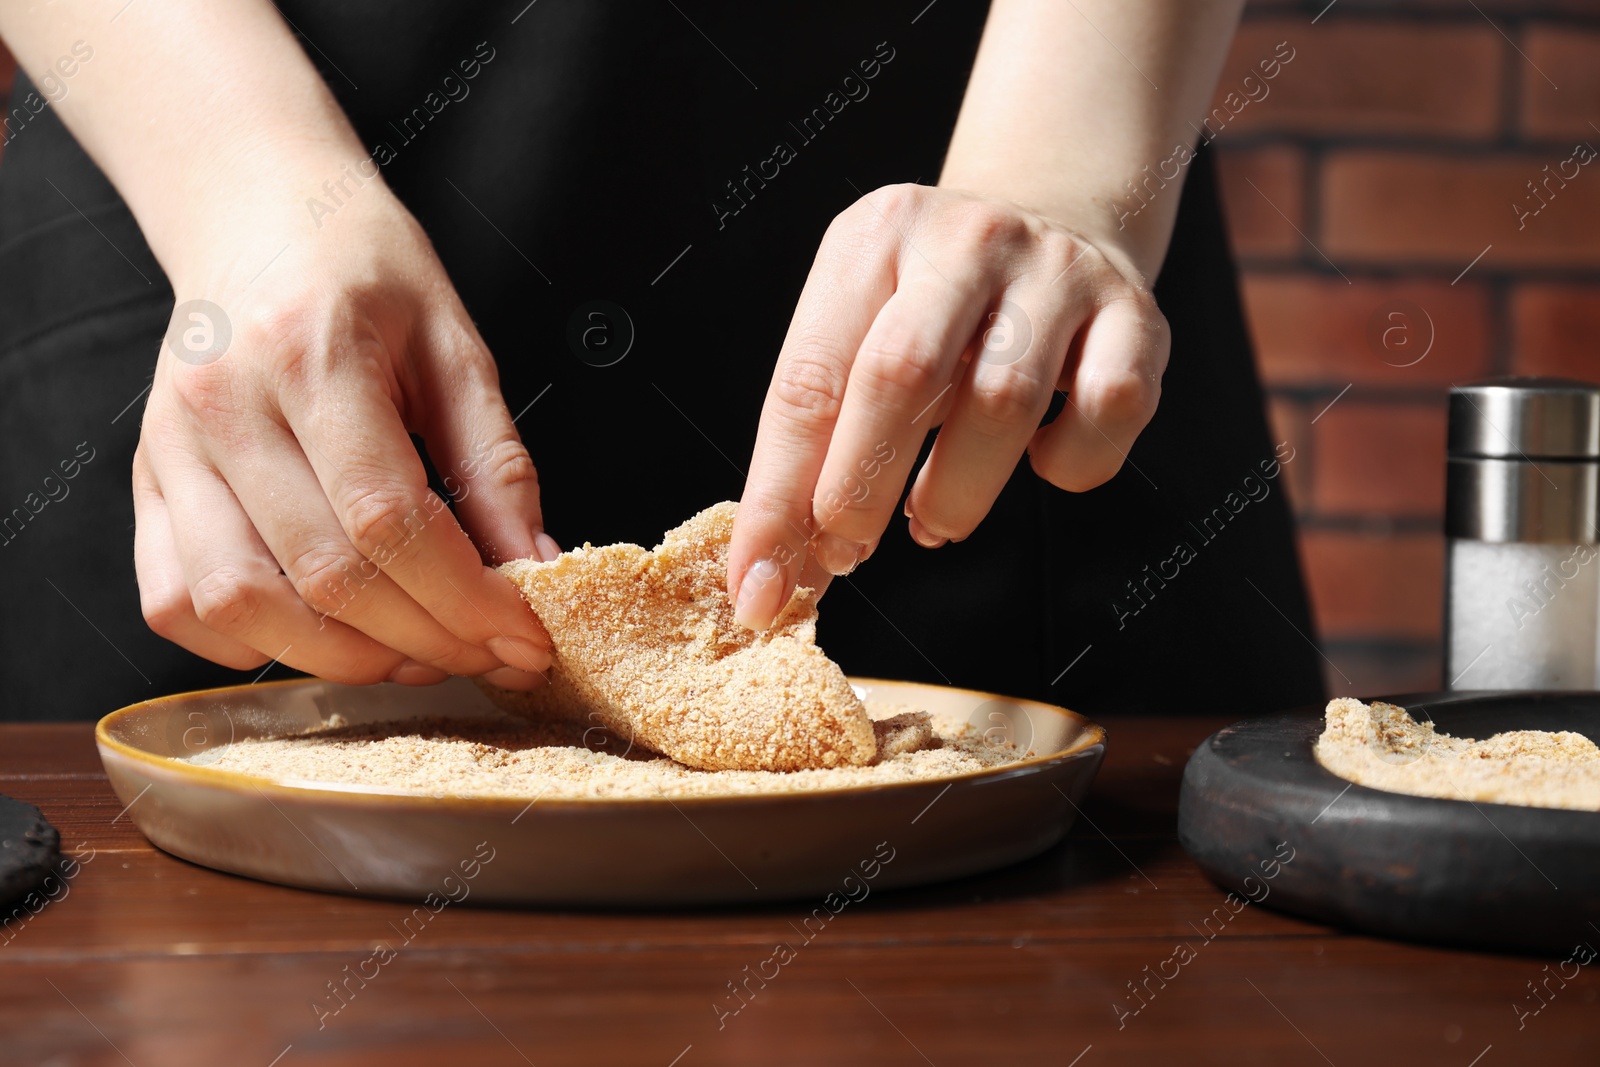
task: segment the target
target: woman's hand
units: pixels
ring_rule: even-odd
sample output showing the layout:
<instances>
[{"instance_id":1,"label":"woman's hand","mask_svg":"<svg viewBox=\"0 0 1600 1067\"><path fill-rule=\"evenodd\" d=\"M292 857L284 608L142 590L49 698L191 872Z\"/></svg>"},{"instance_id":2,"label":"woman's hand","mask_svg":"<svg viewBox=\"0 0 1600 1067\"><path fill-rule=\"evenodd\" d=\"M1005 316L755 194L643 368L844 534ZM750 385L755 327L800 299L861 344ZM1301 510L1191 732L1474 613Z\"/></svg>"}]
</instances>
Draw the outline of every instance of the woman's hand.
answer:
<instances>
[{"instance_id":1,"label":"woman's hand","mask_svg":"<svg viewBox=\"0 0 1600 1067\"><path fill-rule=\"evenodd\" d=\"M1169 350L1169 331L1131 257L1105 240L1099 247L1066 227L1015 205L943 188L901 185L871 192L837 217L823 239L774 371L733 538L727 582L741 624L767 628L792 593L811 552L825 574L842 575L870 556L887 527L927 431L940 427L932 452L916 477L905 507L912 538L929 549L966 537L983 519L1024 453L1037 474L1065 490L1084 491L1111 478L1155 410ZM1066 408L1048 425L1039 425L1056 390L1066 393Z\"/></svg>"},{"instance_id":2,"label":"woman's hand","mask_svg":"<svg viewBox=\"0 0 1600 1067\"><path fill-rule=\"evenodd\" d=\"M499 391L496 368L421 228L378 179L372 179L317 226L289 189L232 216L251 220L169 268L178 303L159 359L132 472L136 511L135 559L145 617L155 631L202 656L241 670L277 660L339 682L433 683L451 674L484 675L503 685L531 688L549 665L549 638L512 585L486 567L469 534L492 561L559 551L543 530L536 473ZM428 484L409 434L420 434L460 513L461 525Z\"/></svg>"},{"instance_id":3,"label":"woman's hand","mask_svg":"<svg viewBox=\"0 0 1600 1067\"><path fill-rule=\"evenodd\" d=\"M156 631L207 658L241 669L276 660L342 682L434 682L451 674L483 674L502 685L530 687L549 664L549 638L513 586L485 567L478 545L491 560L556 552L542 525L535 472L498 390L496 368L419 225L387 189L364 146L275 6L267 0L170 0L142 6L106 35L104 9L90 0L59 0L49 5L0 5L0 35L36 78L77 41L95 46L54 109L122 194L173 287L178 307L156 369L134 465L136 567L145 616ZM462 525L431 490L408 433L420 434L457 505Z\"/></svg>"}]
</instances>

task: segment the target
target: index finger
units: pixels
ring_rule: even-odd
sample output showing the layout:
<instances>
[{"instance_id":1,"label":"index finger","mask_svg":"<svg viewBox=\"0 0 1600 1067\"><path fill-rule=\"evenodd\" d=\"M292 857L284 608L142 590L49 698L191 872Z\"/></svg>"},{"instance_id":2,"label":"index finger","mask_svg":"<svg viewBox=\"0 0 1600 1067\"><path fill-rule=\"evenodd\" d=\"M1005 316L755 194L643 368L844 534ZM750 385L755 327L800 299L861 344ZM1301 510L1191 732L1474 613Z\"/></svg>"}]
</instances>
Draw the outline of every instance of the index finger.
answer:
<instances>
[{"instance_id":1,"label":"index finger","mask_svg":"<svg viewBox=\"0 0 1600 1067\"><path fill-rule=\"evenodd\" d=\"M424 467L374 365L351 360L359 370L317 390L286 390L282 409L352 545L452 633L495 654L510 667L540 673L548 664L549 639L529 607L511 584L488 567L443 500L428 487ZM314 395L313 405L299 399Z\"/></svg>"},{"instance_id":2,"label":"index finger","mask_svg":"<svg viewBox=\"0 0 1600 1067\"><path fill-rule=\"evenodd\" d=\"M812 500L842 403L851 364L873 321L894 290L890 259L892 251L886 242L871 241L864 257L861 242L847 236L848 222L843 214L824 238L801 295L765 397L751 464L735 521L729 557L728 588L738 622L752 629L766 629L787 602L801 574L813 533Z\"/></svg>"}]
</instances>

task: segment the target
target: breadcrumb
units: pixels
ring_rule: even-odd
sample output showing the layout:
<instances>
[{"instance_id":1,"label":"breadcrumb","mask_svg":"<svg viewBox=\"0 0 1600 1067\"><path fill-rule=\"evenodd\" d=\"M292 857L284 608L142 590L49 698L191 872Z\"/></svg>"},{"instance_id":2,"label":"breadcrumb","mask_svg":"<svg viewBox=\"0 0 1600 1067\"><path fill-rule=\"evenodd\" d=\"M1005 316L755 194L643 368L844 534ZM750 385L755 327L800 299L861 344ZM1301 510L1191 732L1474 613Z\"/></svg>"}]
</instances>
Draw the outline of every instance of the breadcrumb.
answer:
<instances>
[{"instance_id":1,"label":"breadcrumb","mask_svg":"<svg viewBox=\"0 0 1600 1067\"><path fill-rule=\"evenodd\" d=\"M868 708L888 740L876 763L787 772L735 770L703 772L647 751L603 729L568 721L532 720L495 713L476 718L443 718L322 727L294 735L238 740L190 759L206 766L288 784L339 788L362 792L478 798L633 799L750 795L852 788L941 778L982 771L1016 762L1029 755L1012 743L992 741L966 721L872 703Z\"/></svg>"},{"instance_id":2,"label":"breadcrumb","mask_svg":"<svg viewBox=\"0 0 1600 1067\"><path fill-rule=\"evenodd\" d=\"M815 645L816 595L799 587L770 630L754 633L737 624L724 584L736 505L727 501L709 508L668 533L653 551L631 544L578 548L548 562L525 559L504 564L499 571L515 583L543 622L555 646L548 684L528 694L484 687L499 706L522 716L601 724L613 733L696 769L785 771L868 764L877 753L871 720L840 669Z\"/></svg>"},{"instance_id":3,"label":"breadcrumb","mask_svg":"<svg viewBox=\"0 0 1600 1067\"><path fill-rule=\"evenodd\" d=\"M1404 708L1376 701L1369 706L1353 698L1331 700L1325 711L1325 728L1313 750L1318 763L1333 773L1363 786L1411 795L1550 808L1600 810L1600 747L1579 733L1521 730L1498 733L1483 741L1455 737L1434 729L1432 722L1417 723Z\"/></svg>"}]
</instances>

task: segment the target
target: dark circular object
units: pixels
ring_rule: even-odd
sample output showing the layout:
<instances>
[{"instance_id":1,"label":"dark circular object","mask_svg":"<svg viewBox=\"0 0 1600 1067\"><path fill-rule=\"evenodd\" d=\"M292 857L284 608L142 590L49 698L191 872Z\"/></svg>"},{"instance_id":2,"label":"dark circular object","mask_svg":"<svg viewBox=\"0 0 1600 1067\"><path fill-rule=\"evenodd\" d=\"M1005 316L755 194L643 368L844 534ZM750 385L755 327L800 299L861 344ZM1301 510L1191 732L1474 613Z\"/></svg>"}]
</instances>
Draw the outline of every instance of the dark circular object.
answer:
<instances>
[{"instance_id":1,"label":"dark circular object","mask_svg":"<svg viewBox=\"0 0 1600 1067\"><path fill-rule=\"evenodd\" d=\"M1430 353L1436 338L1434 323L1426 309L1411 301L1392 297L1376 308L1368 319L1367 336L1373 350L1383 362L1392 367L1407 368L1421 362Z\"/></svg>"},{"instance_id":2,"label":"dark circular object","mask_svg":"<svg viewBox=\"0 0 1600 1067\"><path fill-rule=\"evenodd\" d=\"M14 907L30 893L41 887L46 877L56 871L60 859L58 831L48 823L38 807L0 795L0 921L10 917Z\"/></svg>"},{"instance_id":3,"label":"dark circular object","mask_svg":"<svg viewBox=\"0 0 1600 1067\"><path fill-rule=\"evenodd\" d=\"M1212 735L1195 751L1185 770L1179 810L1179 841L1209 877L1225 889L1247 894L1249 877L1258 903L1319 921L1396 938L1518 951L1567 952L1580 942L1600 945L1600 931L1590 924L1600 912L1600 813L1416 797L1356 786L1321 768L1311 750L1323 727L1323 708L1311 707L1239 722ZM1509 729L1568 730L1600 740L1600 693L1441 693L1389 698L1419 719L1430 718L1446 733L1480 739Z\"/></svg>"},{"instance_id":4,"label":"dark circular object","mask_svg":"<svg viewBox=\"0 0 1600 1067\"><path fill-rule=\"evenodd\" d=\"M569 318L567 334L570 350L582 361L592 367L605 368L620 362L630 351L636 337L633 321L627 310L617 303L606 300L592 300L579 305Z\"/></svg>"}]
</instances>

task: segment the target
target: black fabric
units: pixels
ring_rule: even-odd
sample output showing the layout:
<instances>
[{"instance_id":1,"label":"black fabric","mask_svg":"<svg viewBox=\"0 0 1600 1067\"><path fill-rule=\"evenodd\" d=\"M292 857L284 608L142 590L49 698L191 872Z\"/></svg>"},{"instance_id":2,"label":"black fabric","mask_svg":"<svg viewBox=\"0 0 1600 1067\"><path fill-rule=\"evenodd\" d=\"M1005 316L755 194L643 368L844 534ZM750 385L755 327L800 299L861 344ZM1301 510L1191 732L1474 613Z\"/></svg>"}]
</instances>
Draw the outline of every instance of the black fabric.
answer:
<instances>
[{"instance_id":1,"label":"black fabric","mask_svg":"<svg viewBox=\"0 0 1600 1067\"><path fill-rule=\"evenodd\" d=\"M423 222L501 366L504 391L520 427L539 467L548 529L563 544L653 539L705 504L739 495L771 366L822 231L857 195L889 182L935 180L985 14L981 3L905 4L662 5L393 2L296 3L280 4L397 192ZM988 520L969 540L931 552L916 548L897 519L873 559L826 597L821 642L851 673L933 681L1053 700L1099 716L1125 711L1258 710L1320 699L1322 684L1282 486L1261 469L1273 460L1208 157L1192 164L1171 254L1156 290L1175 337L1160 410L1117 478L1088 494L1063 494L1019 468ZM173 296L117 194L46 108L13 134L0 169L0 518L25 510L0 537L2 718L83 719L162 692L250 679L175 649L144 628L132 568L128 475L143 399ZM580 359L567 338L575 310L596 299L624 307L637 335L626 357L609 367ZM782 142L794 151L775 177L727 193ZM848 99L826 122L806 117ZM1174 563L1179 540L1194 558Z\"/></svg>"}]
</instances>

